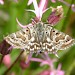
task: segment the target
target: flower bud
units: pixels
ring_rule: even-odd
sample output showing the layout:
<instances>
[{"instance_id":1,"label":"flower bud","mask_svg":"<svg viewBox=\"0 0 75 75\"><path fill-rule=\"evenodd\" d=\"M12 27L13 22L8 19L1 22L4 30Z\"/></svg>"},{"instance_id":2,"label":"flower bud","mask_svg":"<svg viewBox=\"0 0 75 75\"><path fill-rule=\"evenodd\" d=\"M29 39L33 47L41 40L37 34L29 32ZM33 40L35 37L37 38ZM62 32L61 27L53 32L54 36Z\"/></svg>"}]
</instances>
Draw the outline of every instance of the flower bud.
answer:
<instances>
[{"instance_id":1,"label":"flower bud","mask_svg":"<svg viewBox=\"0 0 75 75\"><path fill-rule=\"evenodd\" d=\"M9 54L13 47L4 40L0 43L0 53L3 55L5 55Z\"/></svg>"},{"instance_id":2,"label":"flower bud","mask_svg":"<svg viewBox=\"0 0 75 75\"><path fill-rule=\"evenodd\" d=\"M21 68L24 69L28 68L30 64L29 62L27 63L26 64L24 60L21 60L20 65Z\"/></svg>"},{"instance_id":3,"label":"flower bud","mask_svg":"<svg viewBox=\"0 0 75 75\"><path fill-rule=\"evenodd\" d=\"M3 63L4 63L6 67L10 67L11 63L11 58L9 54L7 55L5 55L3 59Z\"/></svg>"},{"instance_id":4,"label":"flower bud","mask_svg":"<svg viewBox=\"0 0 75 75\"><path fill-rule=\"evenodd\" d=\"M57 8L55 8L51 7L52 11L52 12L48 18L47 20L49 24L51 24L53 26L58 23L63 16L63 10L62 6L57 6Z\"/></svg>"}]
</instances>

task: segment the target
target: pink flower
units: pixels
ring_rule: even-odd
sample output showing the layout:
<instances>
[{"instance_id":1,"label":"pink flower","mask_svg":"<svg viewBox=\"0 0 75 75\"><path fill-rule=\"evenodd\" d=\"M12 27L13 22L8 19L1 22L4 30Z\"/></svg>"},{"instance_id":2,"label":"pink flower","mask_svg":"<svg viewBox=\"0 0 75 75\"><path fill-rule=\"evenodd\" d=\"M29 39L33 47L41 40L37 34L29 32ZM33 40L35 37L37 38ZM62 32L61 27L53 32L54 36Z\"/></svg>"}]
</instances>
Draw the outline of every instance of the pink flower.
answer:
<instances>
[{"instance_id":1,"label":"pink flower","mask_svg":"<svg viewBox=\"0 0 75 75\"><path fill-rule=\"evenodd\" d=\"M47 65L49 65L52 69L53 67L53 63L57 60L55 59L52 60L52 58L51 60L47 53L44 53L44 57L43 58L45 59L36 58L32 58L29 60L39 62L41 63L40 66Z\"/></svg>"},{"instance_id":2,"label":"pink flower","mask_svg":"<svg viewBox=\"0 0 75 75\"><path fill-rule=\"evenodd\" d=\"M75 4L72 4L71 7L74 12L75 12Z\"/></svg>"},{"instance_id":3,"label":"pink flower","mask_svg":"<svg viewBox=\"0 0 75 75\"><path fill-rule=\"evenodd\" d=\"M4 2L3 0L2 0L0 0L0 4L2 4L3 6Z\"/></svg>"},{"instance_id":4,"label":"pink flower","mask_svg":"<svg viewBox=\"0 0 75 75\"><path fill-rule=\"evenodd\" d=\"M45 70L43 71L39 74L37 75L64 75L65 74L63 70L61 70L61 65L59 64L57 69L51 69L50 67L50 70Z\"/></svg>"},{"instance_id":5,"label":"pink flower","mask_svg":"<svg viewBox=\"0 0 75 75\"><path fill-rule=\"evenodd\" d=\"M48 70L44 70L46 71L43 71L39 74L37 75L50 75L50 71Z\"/></svg>"},{"instance_id":6,"label":"pink flower","mask_svg":"<svg viewBox=\"0 0 75 75\"><path fill-rule=\"evenodd\" d=\"M69 7L71 7L71 8L75 13L75 4L70 4L64 0L57 0L63 3Z\"/></svg>"},{"instance_id":7,"label":"pink flower","mask_svg":"<svg viewBox=\"0 0 75 75\"><path fill-rule=\"evenodd\" d=\"M56 75L64 75L65 72L62 70L61 69L61 64L59 64L57 70L56 71Z\"/></svg>"},{"instance_id":8,"label":"pink flower","mask_svg":"<svg viewBox=\"0 0 75 75\"><path fill-rule=\"evenodd\" d=\"M55 0L50 0L54 3L57 1Z\"/></svg>"},{"instance_id":9,"label":"pink flower","mask_svg":"<svg viewBox=\"0 0 75 75\"><path fill-rule=\"evenodd\" d=\"M39 74L37 75L64 75L64 71L60 70L59 72L56 70L45 70L43 71Z\"/></svg>"},{"instance_id":10,"label":"pink flower","mask_svg":"<svg viewBox=\"0 0 75 75\"><path fill-rule=\"evenodd\" d=\"M38 75L64 75L64 71L62 70L61 69L61 64L59 64L57 69L54 68L54 63L56 60L57 59L52 59L54 60L50 59L50 58L46 52L43 58L45 59L36 58L32 58L29 60L39 62L41 63L40 66L47 65L49 65L49 69L44 71Z\"/></svg>"},{"instance_id":11,"label":"pink flower","mask_svg":"<svg viewBox=\"0 0 75 75\"><path fill-rule=\"evenodd\" d=\"M29 0L28 3L28 5L33 4L31 3L35 0Z\"/></svg>"},{"instance_id":12,"label":"pink flower","mask_svg":"<svg viewBox=\"0 0 75 75\"><path fill-rule=\"evenodd\" d=\"M40 20L41 20L43 13L48 10L48 8L46 9L47 4L48 0L40 0L40 1L39 5L38 5L36 0L29 0L28 3L29 6L32 2L34 6L34 9L36 10L29 10L27 11L31 11L35 13L36 17Z\"/></svg>"},{"instance_id":13,"label":"pink flower","mask_svg":"<svg viewBox=\"0 0 75 75\"><path fill-rule=\"evenodd\" d=\"M6 67L10 67L11 63L11 58L9 54L7 55L5 55L3 59L3 63L4 63Z\"/></svg>"}]
</instances>

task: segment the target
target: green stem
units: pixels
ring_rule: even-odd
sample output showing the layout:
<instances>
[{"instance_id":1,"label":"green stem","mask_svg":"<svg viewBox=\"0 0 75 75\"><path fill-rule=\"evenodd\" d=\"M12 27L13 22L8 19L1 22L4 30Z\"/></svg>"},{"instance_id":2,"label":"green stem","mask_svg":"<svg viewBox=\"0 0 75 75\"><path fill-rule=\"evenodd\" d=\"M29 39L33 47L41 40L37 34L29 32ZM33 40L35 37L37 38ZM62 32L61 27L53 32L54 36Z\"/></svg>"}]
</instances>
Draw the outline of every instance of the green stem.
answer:
<instances>
[{"instance_id":1,"label":"green stem","mask_svg":"<svg viewBox=\"0 0 75 75\"><path fill-rule=\"evenodd\" d=\"M63 31L66 29L68 20L69 20L70 10L71 10L71 6L70 6L67 12L67 14L63 24L62 27L61 31L65 32ZM74 1L74 0L72 0L71 3L72 5Z\"/></svg>"}]
</instances>

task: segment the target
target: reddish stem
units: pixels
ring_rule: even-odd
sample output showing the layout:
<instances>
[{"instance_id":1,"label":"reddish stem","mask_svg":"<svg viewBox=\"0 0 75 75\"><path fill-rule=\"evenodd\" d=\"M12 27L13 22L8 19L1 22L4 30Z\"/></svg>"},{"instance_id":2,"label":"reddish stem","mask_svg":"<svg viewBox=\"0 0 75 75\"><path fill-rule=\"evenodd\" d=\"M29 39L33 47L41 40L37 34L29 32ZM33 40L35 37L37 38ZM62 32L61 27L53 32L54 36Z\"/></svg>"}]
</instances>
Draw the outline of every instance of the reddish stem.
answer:
<instances>
[{"instance_id":1,"label":"reddish stem","mask_svg":"<svg viewBox=\"0 0 75 75\"><path fill-rule=\"evenodd\" d=\"M3 75L7 75L8 73L16 63L24 51L21 51L19 55L13 63L3 74Z\"/></svg>"}]
</instances>

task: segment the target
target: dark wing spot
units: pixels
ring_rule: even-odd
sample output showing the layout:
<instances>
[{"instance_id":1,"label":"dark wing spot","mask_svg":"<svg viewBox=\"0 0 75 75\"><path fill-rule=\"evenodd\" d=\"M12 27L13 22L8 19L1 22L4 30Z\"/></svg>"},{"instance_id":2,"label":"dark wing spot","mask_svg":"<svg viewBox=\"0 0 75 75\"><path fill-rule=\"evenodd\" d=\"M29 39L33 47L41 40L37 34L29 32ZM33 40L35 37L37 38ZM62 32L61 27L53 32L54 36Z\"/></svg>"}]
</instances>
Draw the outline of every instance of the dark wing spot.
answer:
<instances>
[{"instance_id":1,"label":"dark wing spot","mask_svg":"<svg viewBox=\"0 0 75 75\"><path fill-rule=\"evenodd\" d=\"M26 31L28 31L27 29Z\"/></svg>"},{"instance_id":2,"label":"dark wing spot","mask_svg":"<svg viewBox=\"0 0 75 75\"><path fill-rule=\"evenodd\" d=\"M46 32L47 34L47 31Z\"/></svg>"},{"instance_id":3,"label":"dark wing spot","mask_svg":"<svg viewBox=\"0 0 75 75\"><path fill-rule=\"evenodd\" d=\"M52 31L55 32L55 30Z\"/></svg>"},{"instance_id":4,"label":"dark wing spot","mask_svg":"<svg viewBox=\"0 0 75 75\"><path fill-rule=\"evenodd\" d=\"M58 31L56 34L57 35L59 35Z\"/></svg>"}]
</instances>

